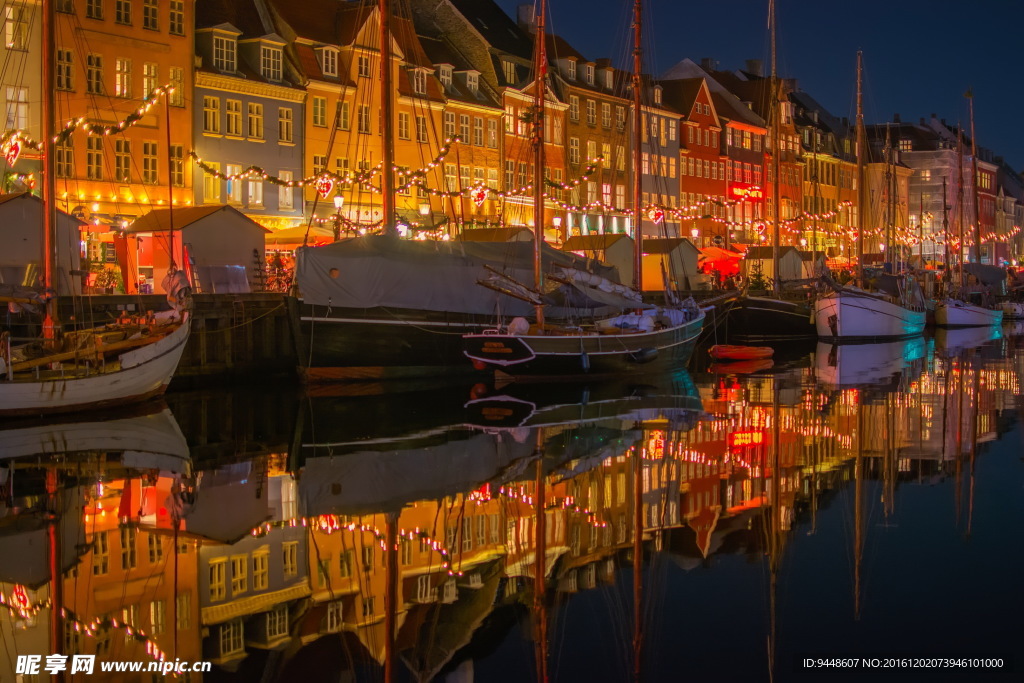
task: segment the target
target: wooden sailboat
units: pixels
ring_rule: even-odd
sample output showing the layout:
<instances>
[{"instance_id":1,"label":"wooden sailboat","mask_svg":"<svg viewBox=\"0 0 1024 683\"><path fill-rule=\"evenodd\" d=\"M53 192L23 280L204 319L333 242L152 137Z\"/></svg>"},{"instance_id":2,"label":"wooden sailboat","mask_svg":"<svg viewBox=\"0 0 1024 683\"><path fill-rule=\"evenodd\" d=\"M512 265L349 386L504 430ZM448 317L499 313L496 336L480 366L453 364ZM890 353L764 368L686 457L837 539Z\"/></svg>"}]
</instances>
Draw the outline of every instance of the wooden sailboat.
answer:
<instances>
[{"instance_id":1,"label":"wooden sailboat","mask_svg":"<svg viewBox=\"0 0 1024 683\"><path fill-rule=\"evenodd\" d=\"M169 383L183 352L190 330L190 290L183 275L172 274L164 284L175 310L170 316L150 317L146 320L64 335L59 322L57 300L51 296L47 299L42 344L15 346L9 334L0 335L0 416L70 412L136 402L163 393ZM52 0L42 2L43 30L43 108L43 237L44 292L54 293L57 279L57 262L54 122L56 114L54 76L54 8Z\"/></svg>"},{"instance_id":2,"label":"wooden sailboat","mask_svg":"<svg viewBox=\"0 0 1024 683\"><path fill-rule=\"evenodd\" d=\"M703 327L706 311L691 300L679 302L666 291L667 306L660 307L644 306L641 294L643 249L641 191L642 64L640 10L637 3L634 21L634 58L632 84L633 131L634 285L632 290L591 281L590 293L620 306L622 314L600 320L594 325L545 325L544 276L541 257L543 247L544 183L534 183L535 258L532 289L519 287L520 296L534 304L535 316L533 323L522 317L512 319L510 323L478 333L464 335L465 355L479 368L492 368L516 377L548 377L628 373L636 370L637 366L652 363L669 367L686 362ZM546 92L546 3L542 0L537 17L536 31L533 126L534 168L538 178L545 167L544 133ZM602 297L601 290L611 297Z\"/></svg>"},{"instance_id":3,"label":"wooden sailboat","mask_svg":"<svg viewBox=\"0 0 1024 683\"><path fill-rule=\"evenodd\" d=\"M858 51L857 80L857 110L856 121L857 143L857 170L859 203L857 241L859 287L845 287L826 279L830 290L815 301L815 323L819 338L834 341L863 341L908 338L923 334L926 316L923 296L918 285L912 278L892 275L882 275L877 278L877 291L868 291L865 287L863 260L865 191L864 186L864 167L866 156L862 95L862 53Z\"/></svg>"},{"instance_id":4,"label":"wooden sailboat","mask_svg":"<svg viewBox=\"0 0 1024 683\"><path fill-rule=\"evenodd\" d=\"M958 184L958 202L960 206L960 221L959 230L960 272L958 297L948 297L936 305L935 314L936 324L943 327L980 327L997 326L1001 324L1004 316L1004 307L988 307L968 300L964 281L966 265L963 258L963 204L962 133L958 128L958 166L960 177ZM978 188L977 151L974 128L973 97L970 90L967 94L970 110L972 169L972 179L975 258L975 264L980 264L980 254L981 242Z\"/></svg>"}]
</instances>

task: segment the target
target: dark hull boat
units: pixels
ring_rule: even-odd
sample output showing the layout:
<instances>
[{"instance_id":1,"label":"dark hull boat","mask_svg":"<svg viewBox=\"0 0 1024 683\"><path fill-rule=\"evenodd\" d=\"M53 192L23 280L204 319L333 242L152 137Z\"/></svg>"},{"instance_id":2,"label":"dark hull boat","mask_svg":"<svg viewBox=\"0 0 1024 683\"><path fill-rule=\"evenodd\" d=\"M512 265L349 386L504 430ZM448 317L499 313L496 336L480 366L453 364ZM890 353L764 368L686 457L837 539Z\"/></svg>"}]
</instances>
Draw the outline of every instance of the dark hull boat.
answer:
<instances>
[{"instance_id":1,"label":"dark hull boat","mask_svg":"<svg viewBox=\"0 0 1024 683\"><path fill-rule=\"evenodd\" d=\"M729 314L729 325L730 337L738 340L751 341L761 341L818 337L814 322L812 303L805 301L798 301L765 297L743 296L734 303Z\"/></svg>"},{"instance_id":2,"label":"dark hull boat","mask_svg":"<svg viewBox=\"0 0 1024 683\"><path fill-rule=\"evenodd\" d=\"M307 380L314 381L416 378L475 372L463 352L462 335L480 333L494 325L495 317L527 316L533 307L524 301L478 284L498 271L507 278L528 279L533 266L533 245L529 243L437 242L402 240L393 237L373 236L348 239L323 247L308 247L298 250L297 279L301 297L295 310L300 332L297 342L300 364ZM543 258L545 269L575 269L604 278L613 270L594 261L545 247ZM577 293L563 297L564 305L552 307L551 320L581 319L606 315L610 309L599 302L587 301Z\"/></svg>"}]
</instances>

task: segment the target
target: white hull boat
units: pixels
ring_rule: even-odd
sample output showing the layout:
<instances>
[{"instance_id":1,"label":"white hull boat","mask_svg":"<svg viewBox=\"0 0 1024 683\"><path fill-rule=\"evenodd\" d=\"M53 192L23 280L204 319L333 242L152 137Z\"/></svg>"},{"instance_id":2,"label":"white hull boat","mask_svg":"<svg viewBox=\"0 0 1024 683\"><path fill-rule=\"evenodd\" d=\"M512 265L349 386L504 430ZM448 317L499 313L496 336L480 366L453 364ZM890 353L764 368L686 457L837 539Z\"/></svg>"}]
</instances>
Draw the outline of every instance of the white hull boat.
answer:
<instances>
[{"instance_id":1,"label":"white hull boat","mask_svg":"<svg viewBox=\"0 0 1024 683\"><path fill-rule=\"evenodd\" d=\"M851 288L833 291L818 298L815 304L815 322L819 338L834 341L857 341L910 338L922 334L925 326L925 311L923 307L911 307L903 305L884 295L878 295Z\"/></svg>"},{"instance_id":2,"label":"white hull boat","mask_svg":"<svg viewBox=\"0 0 1024 683\"><path fill-rule=\"evenodd\" d=\"M990 309L953 299L947 299L938 303L935 310L935 318L937 326L946 327L987 327L1001 324L1004 317L1004 309Z\"/></svg>"},{"instance_id":3,"label":"white hull boat","mask_svg":"<svg viewBox=\"0 0 1024 683\"><path fill-rule=\"evenodd\" d=\"M1003 313L1003 320L1024 320L1024 303L1014 302L1005 302L1000 305Z\"/></svg>"},{"instance_id":4,"label":"white hull boat","mask_svg":"<svg viewBox=\"0 0 1024 683\"><path fill-rule=\"evenodd\" d=\"M0 417L23 415L36 415L89 410L137 402L163 393L170 382L182 355L190 333L191 313L185 312L181 323L164 336L144 346L127 351L85 374L48 369L24 376L15 375L14 379L5 379L5 373L0 372Z\"/></svg>"}]
</instances>

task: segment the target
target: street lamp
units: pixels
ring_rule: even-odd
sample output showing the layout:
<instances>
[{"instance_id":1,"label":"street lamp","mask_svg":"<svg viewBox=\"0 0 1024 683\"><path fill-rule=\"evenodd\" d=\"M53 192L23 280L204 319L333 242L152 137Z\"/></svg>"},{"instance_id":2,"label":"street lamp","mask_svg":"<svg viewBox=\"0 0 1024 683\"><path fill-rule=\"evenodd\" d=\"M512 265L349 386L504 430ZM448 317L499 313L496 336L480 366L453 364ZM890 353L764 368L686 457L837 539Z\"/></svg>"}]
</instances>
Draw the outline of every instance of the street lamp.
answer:
<instances>
[{"instance_id":1,"label":"street lamp","mask_svg":"<svg viewBox=\"0 0 1024 683\"><path fill-rule=\"evenodd\" d=\"M699 248L699 240L700 230L697 228L691 228L691 236L697 247Z\"/></svg>"},{"instance_id":2,"label":"street lamp","mask_svg":"<svg viewBox=\"0 0 1024 683\"><path fill-rule=\"evenodd\" d=\"M335 208L333 234L335 242L336 241L340 240L341 230L341 210L344 203L344 199L340 194L336 194L333 199L333 201Z\"/></svg>"}]
</instances>

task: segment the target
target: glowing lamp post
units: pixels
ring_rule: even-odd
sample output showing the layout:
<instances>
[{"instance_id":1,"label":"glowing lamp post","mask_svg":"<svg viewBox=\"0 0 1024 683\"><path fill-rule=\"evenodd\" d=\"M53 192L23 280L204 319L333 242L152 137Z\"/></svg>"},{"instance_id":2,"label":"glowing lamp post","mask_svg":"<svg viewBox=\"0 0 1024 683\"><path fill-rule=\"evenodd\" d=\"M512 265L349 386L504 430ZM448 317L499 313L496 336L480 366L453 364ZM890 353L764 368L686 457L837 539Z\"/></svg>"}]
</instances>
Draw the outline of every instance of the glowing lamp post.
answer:
<instances>
[{"instance_id":1,"label":"glowing lamp post","mask_svg":"<svg viewBox=\"0 0 1024 683\"><path fill-rule=\"evenodd\" d=\"M334 240L337 241L340 239L341 231L341 212L344 202L344 198L339 194L334 196L333 201L335 209L335 213L333 217L333 226Z\"/></svg>"}]
</instances>

